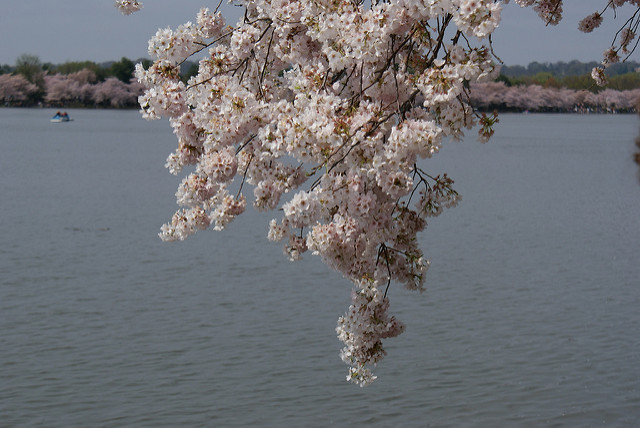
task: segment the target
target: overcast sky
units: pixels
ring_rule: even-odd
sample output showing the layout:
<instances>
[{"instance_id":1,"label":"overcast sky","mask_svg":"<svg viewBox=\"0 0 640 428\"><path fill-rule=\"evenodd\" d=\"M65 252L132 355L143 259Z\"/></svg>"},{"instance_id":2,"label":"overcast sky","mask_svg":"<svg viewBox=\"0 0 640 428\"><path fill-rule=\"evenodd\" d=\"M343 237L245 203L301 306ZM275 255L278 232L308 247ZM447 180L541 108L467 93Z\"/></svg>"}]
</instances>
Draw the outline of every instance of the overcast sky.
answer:
<instances>
[{"instance_id":1,"label":"overcast sky","mask_svg":"<svg viewBox=\"0 0 640 428\"><path fill-rule=\"evenodd\" d=\"M14 64L17 57L24 53L37 55L42 62L58 63L87 60L99 62L119 59L124 56L133 59L147 57L147 40L161 27L175 27L189 20L194 21L197 12L202 5L215 9L218 0L145 0L143 10L130 16L123 16L114 8L112 0L0 0L0 64ZM604 0L565 0L565 19L556 27L545 27L533 10L520 8L512 2L503 9L503 19L500 27L494 34L494 50L506 65L525 65L533 61L546 62L569 61L575 59L583 61L600 60L604 49L609 46L615 30L612 24L599 29L591 34L582 34L576 28L581 18L595 11L604 4ZM223 11L235 23L240 13L238 8L225 3ZM610 14L606 14L605 23L615 24Z\"/></svg>"}]
</instances>

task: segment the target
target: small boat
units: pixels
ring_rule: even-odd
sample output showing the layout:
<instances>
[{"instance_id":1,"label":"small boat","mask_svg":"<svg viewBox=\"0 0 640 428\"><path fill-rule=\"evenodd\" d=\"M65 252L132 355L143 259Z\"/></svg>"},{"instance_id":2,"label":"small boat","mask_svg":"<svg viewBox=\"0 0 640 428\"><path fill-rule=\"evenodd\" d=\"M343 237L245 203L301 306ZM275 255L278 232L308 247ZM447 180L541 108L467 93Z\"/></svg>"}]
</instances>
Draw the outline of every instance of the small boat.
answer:
<instances>
[{"instance_id":1,"label":"small boat","mask_svg":"<svg viewBox=\"0 0 640 428\"><path fill-rule=\"evenodd\" d=\"M61 113L57 112L55 116L54 116L49 120L53 123L68 122L74 120L69 117L69 115L65 112Z\"/></svg>"}]
</instances>

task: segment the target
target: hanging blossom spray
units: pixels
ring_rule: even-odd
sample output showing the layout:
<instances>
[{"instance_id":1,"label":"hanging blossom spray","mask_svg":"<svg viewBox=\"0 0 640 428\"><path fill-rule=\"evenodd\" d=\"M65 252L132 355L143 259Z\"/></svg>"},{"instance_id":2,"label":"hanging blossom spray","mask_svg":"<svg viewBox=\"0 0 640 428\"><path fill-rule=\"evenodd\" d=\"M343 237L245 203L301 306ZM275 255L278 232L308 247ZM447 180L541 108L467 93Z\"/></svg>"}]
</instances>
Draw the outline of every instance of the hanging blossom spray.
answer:
<instances>
[{"instance_id":1,"label":"hanging blossom spray","mask_svg":"<svg viewBox=\"0 0 640 428\"><path fill-rule=\"evenodd\" d=\"M136 77L147 89L139 100L144 118L168 117L178 141L178 149L168 157L166 166L174 175L190 167L175 196L181 208L159 233L164 241L183 240L200 229L223 229L246 208L248 198L258 210L282 209L282 217L269 222L268 240L283 242L285 254L293 261L309 251L353 282L352 305L338 321L337 335L344 344L340 356L350 367L346 378L364 387L376 378L370 371L385 355L382 340L402 334L405 325L389 314L388 289L392 281L422 292L429 264L416 235L427 227L426 220L457 204L460 199L448 175L431 175L421 166L438 152L445 138L459 140L475 125L481 142L490 139L497 116L477 115L469 105L469 84L494 80L499 70L493 59L490 37L499 24L503 2L490 0L396 0L366 3L341 0L244 0L245 16L234 26L229 26L218 10L201 9L194 20L173 29L161 29L149 40L149 53L156 61L147 69L137 64ZM205 54L198 64L198 73L183 84L179 77L179 65L197 53ZM544 2L517 2L533 6L552 22L561 11ZM122 0L115 3L126 14L140 9L142 3Z\"/></svg>"}]
</instances>

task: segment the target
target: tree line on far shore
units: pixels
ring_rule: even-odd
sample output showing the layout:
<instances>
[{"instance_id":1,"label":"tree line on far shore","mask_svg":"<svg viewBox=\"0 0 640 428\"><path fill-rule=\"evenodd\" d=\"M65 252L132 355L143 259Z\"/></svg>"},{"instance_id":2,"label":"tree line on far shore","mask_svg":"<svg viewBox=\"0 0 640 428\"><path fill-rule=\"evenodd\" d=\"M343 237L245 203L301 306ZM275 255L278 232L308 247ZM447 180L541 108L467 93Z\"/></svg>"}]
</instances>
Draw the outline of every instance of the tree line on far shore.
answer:
<instances>
[{"instance_id":1,"label":"tree line on far shore","mask_svg":"<svg viewBox=\"0 0 640 428\"><path fill-rule=\"evenodd\" d=\"M579 112L635 112L640 96L640 64L631 62L614 65L608 70L610 84L604 88L596 86L588 73L593 64L572 61L568 63L531 63L527 67L517 66L503 67L501 75L493 82L472 85L471 98L474 107L484 110L515 111ZM37 56L25 54L17 59L15 66L0 65L0 105L12 106L89 107L114 108L137 108L137 99L145 89L133 77L135 62L141 62L145 68L151 64L150 60L142 59L134 61L124 57L119 61L98 64L90 61L67 62L62 64L41 63ZM197 63L185 62L181 68L181 78L184 82L197 73Z\"/></svg>"},{"instance_id":2,"label":"tree line on far shore","mask_svg":"<svg viewBox=\"0 0 640 428\"><path fill-rule=\"evenodd\" d=\"M508 86L503 82L476 83L471 85L471 104L476 108L483 111L509 111L520 112L524 111L537 112L607 113L629 113L636 112L640 97L640 89L624 90L605 89L598 92L593 92L586 90L576 90L564 88L546 87L537 84L514 86Z\"/></svg>"},{"instance_id":3,"label":"tree line on far shore","mask_svg":"<svg viewBox=\"0 0 640 428\"><path fill-rule=\"evenodd\" d=\"M536 84L545 87L564 88L578 90L588 90L596 92L602 88L595 87L591 74L592 69L600 64L594 61L585 63L575 60L568 62L544 63L532 62L527 66L502 66L500 81L504 81L507 86L516 86ZM640 63L633 61L610 64L605 71L609 82L606 89L622 90L640 89L640 73L636 72L640 69Z\"/></svg>"},{"instance_id":4,"label":"tree line on far shore","mask_svg":"<svg viewBox=\"0 0 640 428\"><path fill-rule=\"evenodd\" d=\"M68 62L61 64L42 63L37 56L25 54L17 59L15 66L5 65L0 66L0 102L6 106L31 106L129 108L137 106L137 99L144 91L144 87L132 78L136 62L124 57L119 61L100 64L89 61ZM139 60L148 66L151 61Z\"/></svg>"}]
</instances>

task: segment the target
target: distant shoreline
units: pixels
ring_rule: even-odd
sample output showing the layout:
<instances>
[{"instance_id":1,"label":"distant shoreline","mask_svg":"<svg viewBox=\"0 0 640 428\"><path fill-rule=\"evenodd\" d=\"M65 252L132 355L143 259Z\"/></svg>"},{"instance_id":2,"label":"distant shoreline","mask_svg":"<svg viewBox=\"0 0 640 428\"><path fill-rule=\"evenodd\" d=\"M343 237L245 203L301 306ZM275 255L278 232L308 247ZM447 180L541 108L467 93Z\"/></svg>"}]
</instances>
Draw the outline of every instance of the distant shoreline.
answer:
<instances>
[{"instance_id":1,"label":"distant shoreline","mask_svg":"<svg viewBox=\"0 0 640 428\"><path fill-rule=\"evenodd\" d=\"M486 113L497 112L501 114L527 115L530 114L565 114L594 115L608 115L631 114L638 114L637 109L623 109L608 111L603 109L573 110L529 110L484 108L476 108L477 113ZM121 107L105 106L50 106L46 105L40 106L33 105L27 106L0 105L0 108L10 109L11 108L17 109L64 110L126 110L137 111L141 108L132 106Z\"/></svg>"}]
</instances>

